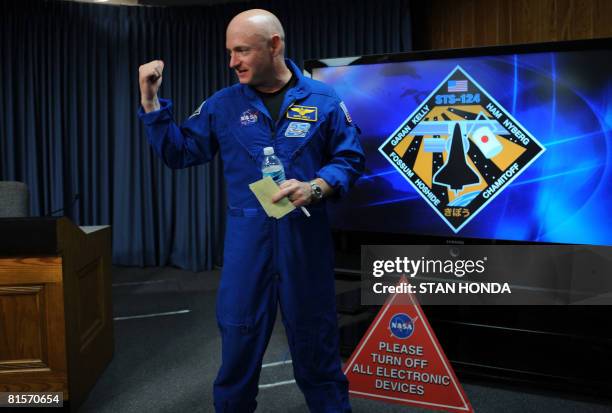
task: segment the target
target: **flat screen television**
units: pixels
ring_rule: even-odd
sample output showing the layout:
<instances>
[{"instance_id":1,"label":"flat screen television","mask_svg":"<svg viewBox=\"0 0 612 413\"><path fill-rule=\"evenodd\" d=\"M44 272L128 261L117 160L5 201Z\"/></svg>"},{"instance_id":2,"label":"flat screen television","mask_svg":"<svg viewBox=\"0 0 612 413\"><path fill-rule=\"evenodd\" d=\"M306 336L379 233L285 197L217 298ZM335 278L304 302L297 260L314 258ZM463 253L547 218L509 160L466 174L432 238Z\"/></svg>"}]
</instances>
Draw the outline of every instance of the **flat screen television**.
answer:
<instances>
[{"instance_id":1,"label":"flat screen television","mask_svg":"<svg viewBox=\"0 0 612 413\"><path fill-rule=\"evenodd\" d=\"M331 85L345 103L352 119L361 130L361 141L367 157L366 172L345 199L328 203L331 219L337 231L416 235L448 240L487 240L534 243L564 243L612 246L612 41L608 39L581 41L421 52L307 61L304 67L311 77Z\"/></svg>"},{"instance_id":2,"label":"flat screen television","mask_svg":"<svg viewBox=\"0 0 612 413\"><path fill-rule=\"evenodd\" d=\"M367 157L366 172L346 198L327 204L336 234L337 274L358 274L360 244L433 244L558 243L612 246L612 38L581 41L435 51L307 61L304 69L314 78L333 86L361 131L361 141ZM582 391L599 395L612 394L609 376L610 330L601 328L610 318L609 307L543 306L428 306L426 313L448 357L461 375L526 383L530 389L536 384L571 392ZM362 325L344 325L340 345L350 355L371 320L366 319ZM343 300L359 308L359 295L347 293ZM549 354L551 347L568 356L563 364ZM578 278L591 279L593 274L587 270Z\"/></svg>"}]
</instances>

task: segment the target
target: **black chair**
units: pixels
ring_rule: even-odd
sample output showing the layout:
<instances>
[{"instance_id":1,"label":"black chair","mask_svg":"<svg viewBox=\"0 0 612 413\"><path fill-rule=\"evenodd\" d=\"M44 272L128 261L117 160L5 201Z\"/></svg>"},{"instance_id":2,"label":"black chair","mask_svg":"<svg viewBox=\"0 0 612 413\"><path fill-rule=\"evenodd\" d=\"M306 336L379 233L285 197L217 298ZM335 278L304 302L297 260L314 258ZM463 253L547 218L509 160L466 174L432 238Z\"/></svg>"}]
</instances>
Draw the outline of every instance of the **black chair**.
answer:
<instances>
[{"instance_id":1,"label":"black chair","mask_svg":"<svg viewBox=\"0 0 612 413\"><path fill-rule=\"evenodd\" d=\"M29 193L28 188L23 182L5 181L0 181L0 218L13 217L25 217L29 216Z\"/></svg>"}]
</instances>

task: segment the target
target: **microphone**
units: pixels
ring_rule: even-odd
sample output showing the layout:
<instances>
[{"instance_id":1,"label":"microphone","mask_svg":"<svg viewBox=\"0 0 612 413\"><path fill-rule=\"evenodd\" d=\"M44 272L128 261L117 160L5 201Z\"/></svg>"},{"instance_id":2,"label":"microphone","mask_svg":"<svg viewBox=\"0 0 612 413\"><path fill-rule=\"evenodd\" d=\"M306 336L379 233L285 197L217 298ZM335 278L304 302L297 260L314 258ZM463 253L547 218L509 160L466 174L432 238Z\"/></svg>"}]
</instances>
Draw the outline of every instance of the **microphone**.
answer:
<instances>
[{"instance_id":1,"label":"microphone","mask_svg":"<svg viewBox=\"0 0 612 413\"><path fill-rule=\"evenodd\" d=\"M76 201L80 199L80 195L79 193L75 193L73 197L71 202L68 208L71 212ZM63 207L58 209L57 209L48 213L46 216L51 216L59 212L65 212L63 211L67 208Z\"/></svg>"}]
</instances>

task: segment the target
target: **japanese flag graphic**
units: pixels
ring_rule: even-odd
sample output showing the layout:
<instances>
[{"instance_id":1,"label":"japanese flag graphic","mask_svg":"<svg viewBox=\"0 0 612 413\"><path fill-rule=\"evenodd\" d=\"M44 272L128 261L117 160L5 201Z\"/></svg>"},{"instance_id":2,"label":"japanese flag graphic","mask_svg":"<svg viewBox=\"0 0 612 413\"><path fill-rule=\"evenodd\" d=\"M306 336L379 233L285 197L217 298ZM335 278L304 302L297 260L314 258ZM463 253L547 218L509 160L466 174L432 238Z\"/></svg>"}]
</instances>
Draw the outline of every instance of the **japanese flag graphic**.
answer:
<instances>
[{"instance_id":1,"label":"japanese flag graphic","mask_svg":"<svg viewBox=\"0 0 612 413\"><path fill-rule=\"evenodd\" d=\"M489 127L484 126L475 130L472 136L472 140L480 150L487 159L491 159L497 155L502 151L503 147L499 140L493 133Z\"/></svg>"}]
</instances>

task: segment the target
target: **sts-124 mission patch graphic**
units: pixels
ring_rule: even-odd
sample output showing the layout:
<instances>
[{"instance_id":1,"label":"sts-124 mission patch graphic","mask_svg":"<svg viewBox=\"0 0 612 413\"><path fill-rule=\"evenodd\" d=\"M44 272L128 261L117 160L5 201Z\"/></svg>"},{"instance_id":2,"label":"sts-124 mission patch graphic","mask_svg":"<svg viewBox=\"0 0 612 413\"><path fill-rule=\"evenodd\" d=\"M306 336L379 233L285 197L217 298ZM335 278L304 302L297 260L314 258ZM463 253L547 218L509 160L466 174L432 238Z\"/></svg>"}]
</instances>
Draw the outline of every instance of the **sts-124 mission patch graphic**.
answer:
<instances>
[{"instance_id":1,"label":"sts-124 mission patch graphic","mask_svg":"<svg viewBox=\"0 0 612 413\"><path fill-rule=\"evenodd\" d=\"M456 234L545 151L544 147L464 70L458 65L396 130L385 141L378 150L415 189Z\"/></svg>"}]
</instances>

